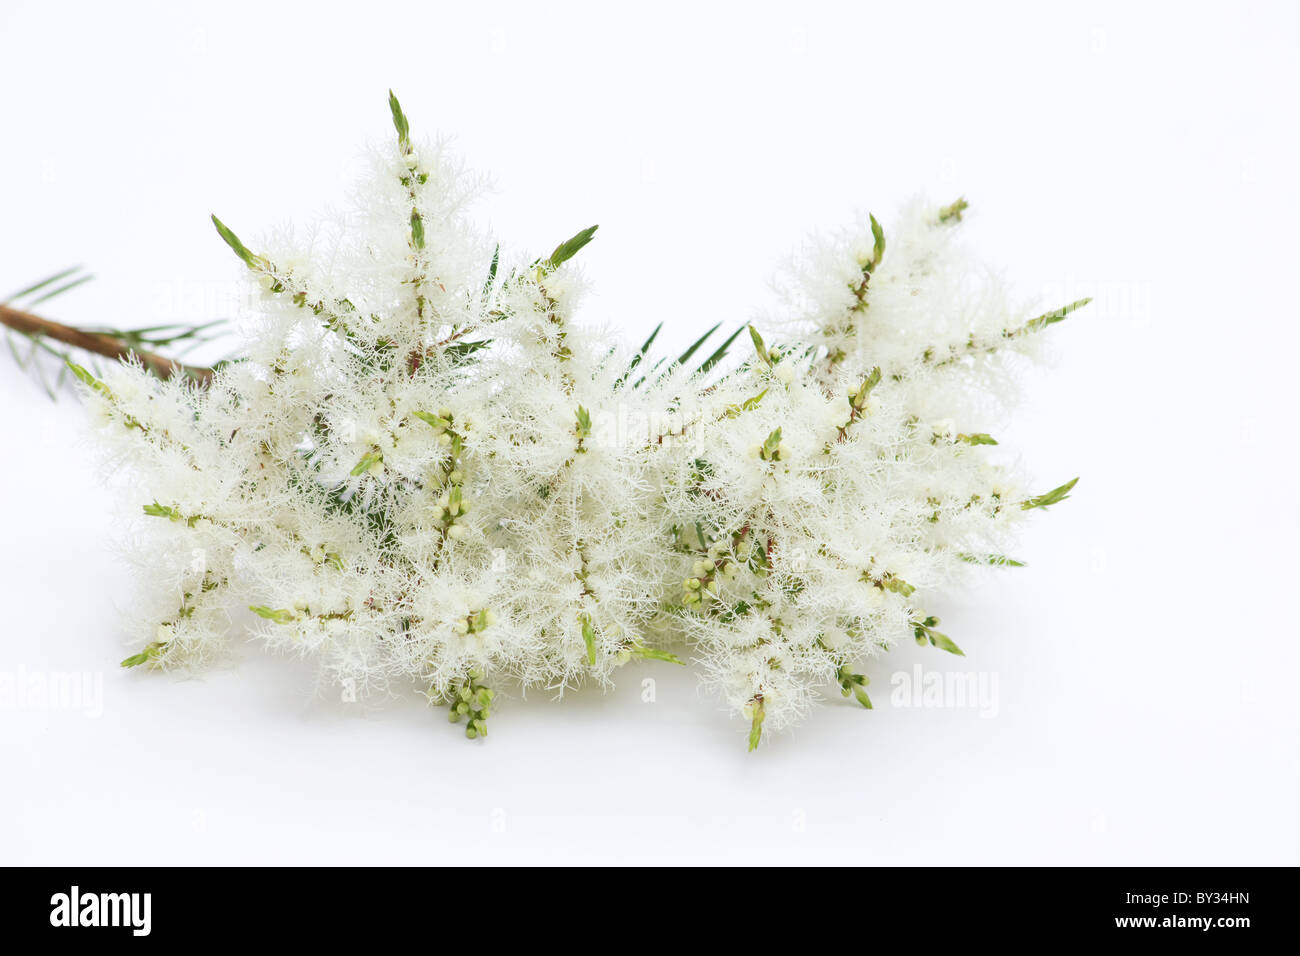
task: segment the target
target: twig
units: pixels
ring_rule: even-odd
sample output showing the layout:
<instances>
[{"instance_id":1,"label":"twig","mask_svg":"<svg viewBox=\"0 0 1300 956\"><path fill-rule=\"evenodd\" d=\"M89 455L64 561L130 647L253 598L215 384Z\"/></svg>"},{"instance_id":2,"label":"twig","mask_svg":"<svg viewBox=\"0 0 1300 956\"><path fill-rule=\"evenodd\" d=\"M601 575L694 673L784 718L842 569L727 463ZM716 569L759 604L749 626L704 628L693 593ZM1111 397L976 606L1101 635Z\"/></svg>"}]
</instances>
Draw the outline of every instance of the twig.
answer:
<instances>
[{"instance_id":1,"label":"twig","mask_svg":"<svg viewBox=\"0 0 1300 956\"><path fill-rule=\"evenodd\" d=\"M208 385L214 373L211 368L187 365L152 352L132 348L129 344L114 336L88 331L65 325L4 305L0 305L0 323L24 334L53 340L111 358L122 359L135 356L154 374L163 379L178 375L188 378L201 386Z\"/></svg>"}]
</instances>

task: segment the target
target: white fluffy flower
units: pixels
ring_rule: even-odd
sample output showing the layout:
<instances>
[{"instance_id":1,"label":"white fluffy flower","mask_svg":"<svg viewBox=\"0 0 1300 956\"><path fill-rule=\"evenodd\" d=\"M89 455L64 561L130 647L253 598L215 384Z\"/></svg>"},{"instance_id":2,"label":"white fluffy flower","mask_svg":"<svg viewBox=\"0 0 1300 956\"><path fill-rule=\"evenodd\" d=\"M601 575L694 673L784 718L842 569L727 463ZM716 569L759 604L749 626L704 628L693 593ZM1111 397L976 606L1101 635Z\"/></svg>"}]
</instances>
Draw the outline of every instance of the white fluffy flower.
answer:
<instances>
[{"instance_id":1,"label":"white fluffy flower","mask_svg":"<svg viewBox=\"0 0 1300 956\"><path fill-rule=\"evenodd\" d=\"M644 364L642 356L572 322L580 278L569 261L592 236L588 229L543 258L502 253L468 226L466 179L441 148L411 148L401 118L399 147L379 157L363 212L335 229L328 256L289 246L254 252L218 225L265 292L247 326L246 360L218 369L207 387L154 379L138 365L123 365L101 384L84 374L99 416L109 418L113 469L146 517L139 555L150 585L139 603L143 650L126 663L175 666L208 660L251 609L254 633L272 647L316 656L328 676L362 690L414 685L447 704L472 738L485 733L496 681L561 689L586 679L607 684L631 658L671 659L683 643L733 710L751 722L751 739L796 720L826 685L866 698L856 664L907 637L956 650L918 603L972 562L996 563L1017 516L1063 497L1066 488L1032 499L988 453L970 381L988 381L1003 354L1057 319L1014 317L1003 293L955 249L951 214L919 204L907 211L888 242L875 219L816 247L786 283L786 320L763 325L782 339L703 373Z\"/></svg>"}]
</instances>

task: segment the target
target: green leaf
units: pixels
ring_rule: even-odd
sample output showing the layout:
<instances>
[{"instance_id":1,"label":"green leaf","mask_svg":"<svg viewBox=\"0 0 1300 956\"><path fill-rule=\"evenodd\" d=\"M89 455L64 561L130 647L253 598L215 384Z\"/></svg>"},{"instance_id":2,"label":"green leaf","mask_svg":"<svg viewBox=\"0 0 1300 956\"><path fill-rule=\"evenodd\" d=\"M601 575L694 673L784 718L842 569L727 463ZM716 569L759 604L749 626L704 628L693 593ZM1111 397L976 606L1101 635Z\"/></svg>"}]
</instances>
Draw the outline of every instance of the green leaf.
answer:
<instances>
[{"instance_id":1,"label":"green leaf","mask_svg":"<svg viewBox=\"0 0 1300 956\"><path fill-rule=\"evenodd\" d=\"M578 253L584 246L590 242L598 228L597 224L581 231L568 240L559 244L546 261L546 265L551 269L555 269Z\"/></svg>"},{"instance_id":2,"label":"green leaf","mask_svg":"<svg viewBox=\"0 0 1300 956\"><path fill-rule=\"evenodd\" d=\"M631 360L627 368L614 385L616 389L621 387L634 370L639 366L644 359L650 347L663 327L664 322L660 322L655 328Z\"/></svg>"},{"instance_id":3,"label":"green leaf","mask_svg":"<svg viewBox=\"0 0 1300 956\"><path fill-rule=\"evenodd\" d=\"M488 297L494 283L498 272L500 247L499 243L494 247L494 251L485 282L483 288L482 296L485 301Z\"/></svg>"},{"instance_id":4,"label":"green leaf","mask_svg":"<svg viewBox=\"0 0 1300 956\"><path fill-rule=\"evenodd\" d=\"M956 201L940 210L938 217L939 223L944 224L952 222L960 222L962 219L962 213L969 207L969 203L963 198L959 197Z\"/></svg>"},{"instance_id":5,"label":"green leaf","mask_svg":"<svg viewBox=\"0 0 1300 956\"><path fill-rule=\"evenodd\" d=\"M684 666L685 662L670 652L648 647L638 643L632 645L629 649L632 655L640 659L661 661L679 664Z\"/></svg>"},{"instance_id":6,"label":"green leaf","mask_svg":"<svg viewBox=\"0 0 1300 956\"><path fill-rule=\"evenodd\" d=\"M413 210L410 219L412 242L416 249L423 249L425 245L425 233L422 219L418 211Z\"/></svg>"},{"instance_id":7,"label":"green leaf","mask_svg":"<svg viewBox=\"0 0 1300 956\"><path fill-rule=\"evenodd\" d=\"M644 356L647 352L662 328L664 324L662 320L655 328L647 339L643 344L638 351L639 356Z\"/></svg>"},{"instance_id":8,"label":"green leaf","mask_svg":"<svg viewBox=\"0 0 1300 956\"><path fill-rule=\"evenodd\" d=\"M879 265L882 260L886 245L883 229L873 215L869 216L874 243L871 270Z\"/></svg>"},{"instance_id":9,"label":"green leaf","mask_svg":"<svg viewBox=\"0 0 1300 956\"><path fill-rule=\"evenodd\" d=\"M229 228L214 215L211 215L212 221L222 239L250 269L259 270L265 270L268 266L266 260L250 251Z\"/></svg>"},{"instance_id":10,"label":"green leaf","mask_svg":"<svg viewBox=\"0 0 1300 956\"><path fill-rule=\"evenodd\" d=\"M457 363L462 363L476 352L489 346L493 340L462 341L449 344L444 349L444 354Z\"/></svg>"},{"instance_id":11,"label":"green leaf","mask_svg":"<svg viewBox=\"0 0 1300 956\"><path fill-rule=\"evenodd\" d=\"M909 596L915 592L915 588L904 580L892 574L887 574L880 582L881 586L885 589L901 595L905 597Z\"/></svg>"},{"instance_id":12,"label":"green leaf","mask_svg":"<svg viewBox=\"0 0 1300 956\"><path fill-rule=\"evenodd\" d=\"M102 385L96 378L83 367L71 361L65 361L67 366L82 383L94 388L96 388Z\"/></svg>"},{"instance_id":13,"label":"green leaf","mask_svg":"<svg viewBox=\"0 0 1300 956\"><path fill-rule=\"evenodd\" d=\"M596 654L595 633L589 617L585 615L581 618L582 626L582 635L586 647L588 664L595 666L596 661Z\"/></svg>"},{"instance_id":14,"label":"green leaf","mask_svg":"<svg viewBox=\"0 0 1300 956\"><path fill-rule=\"evenodd\" d=\"M179 520L181 516L177 510L169 506L164 506L157 502L143 506L143 511L145 515L165 517L174 520Z\"/></svg>"},{"instance_id":15,"label":"green leaf","mask_svg":"<svg viewBox=\"0 0 1300 956\"><path fill-rule=\"evenodd\" d=\"M589 436L591 432L592 423L589 411L584 407L579 405L576 413L577 427L577 433L579 438L585 438Z\"/></svg>"},{"instance_id":16,"label":"green leaf","mask_svg":"<svg viewBox=\"0 0 1300 956\"><path fill-rule=\"evenodd\" d=\"M721 323L717 323L710 328L701 336L684 352L679 356L675 364L682 365L686 363L706 340L720 327Z\"/></svg>"},{"instance_id":17,"label":"green leaf","mask_svg":"<svg viewBox=\"0 0 1300 956\"><path fill-rule=\"evenodd\" d=\"M694 375L703 375L709 371L721 361L725 356L729 347L743 330L746 326L741 326L734 331L710 357L695 370Z\"/></svg>"},{"instance_id":18,"label":"green leaf","mask_svg":"<svg viewBox=\"0 0 1300 956\"><path fill-rule=\"evenodd\" d=\"M47 278L26 287L1 301L0 304L9 304L40 291L46 291L27 302L23 307L28 309L65 293L93 279L93 274L82 274L65 283L61 281L81 271L81 265L61 271ZM60 283L51 289L46 287Z\"/></svg>"},{"instance_id":19,"label":"green leaf","mask_svg":"<svg viewBox=\"0 0 1300 956\"><path fill-rule=\"evenodd\" d=\"M389 93L389 104L392 115L393 124L398 136L399 145L403 153L410 153L411 147L409 132L409 123L402 110L399 101L390 88Z\"/></svg>"},{"instance_id":20,"label":"green leaf","mask_svg":"<svg viewBox=\"0 0 1300 956\"><path fill-rule=\"evenodd\" d=\"M83 367L65 358L65 364L79 381L106 397L111 398L111 393L106 384L100 381Z\"/></svg>"},{"instance_id":21,"label":"green leaf","mask_svg":"<svg viewBox=\"0 0 1300 956\"><path fill-rule=\"evenodd\" d=\"M279 624L286 624L291 623L295 620L295 616L292 611L285 609L274 609L264 606L249 606L249 610L261 617Z\"/></svg>"},{"instance_id":22,"label":"green leaf","mask_svg":"<svg viewBox=\"0 0 1300 956\"><path fill-rule=\"evenodd\" d=\"M863 382L852 395L852 403L855 409L861 410L865 405L870 393L881 381L882 373L878 366L873 368Z\"/></svg>"},{"instance_id":23,"label":"green leaf","mask_svg":"<svg viewBox=\"0 0 1300 956\"><path fill-rule=\"evenodd\" d=\"M998 443L994 438L986 433L972 433L968 434L959 434L956 439L970 445L997 445Z\"/></svg>"},{"instance_id":24,"label":"green leaf","mask_svg":"<svg viewBox=\"0 0 1300 956\"><path fill-rule=\"evenodd\" d=\"M765 709L764 702L761 698L752 702L751 728L748 740L748 751L752 752L758 747L762 732L762 726L765 716Z\"/></svg>"},{"instance_id":25,"label":"green leaf","mask_svg":"<svg viewBox=\"0 0 1300 956\"><path fill-rule=\"evenodd\" d=\"M865 687L871 682L866 675L854 673L847 665L842 665L838 668L837 675L844 698L853 695L865 709L874 709L870 699L866 692Z\"/></svg>"},{"instance_id":26,"label":"green leaf","mask_svg":"<svg viewBox=\"0 0 1300 956\"><path fill-rule=\"evenodd\" d=\"M1021 503L1022 509L1027 510L1038 508L1045 508L1065 500L1079 479L1076 478L1044 494L1029 499Z\"/></svg>"},{"instance_id":27,"label":"green leaf","mask_svg":"<svg viewBox=\"0 0 1300 956\"><path fill-rule=\"evenodd\" d=\"M34 293L79 271L82 266L76 266L63 270L47 278L26 287L3 300L3 304L8 304Z\"/></svg>"},{"instance_id":28,"label":"green leaf","mask_svg":"<svg viewBox=\"0 0 1300 956\"><path fill-rule=\"evenodd\" d=\"M765 388L758 394L742 401L739 405L733 404L728 406L726 412L726 417L731 418L738 417L743 411L752 411L757 408L770 389Z\"/></svg>"},{"instance_id":29,"label":"green leaf","mask_svg":"<svg viewBox=\"0 0 1300 956\"><path fill-rule=\"evenodd\" d=\"M354 478L363 475L373 466L377 463L383 461L383 454L377 450L366 453L350 473Z\"/></svg>"},{"instance_id":30,"label":"green leaf","mask_svg":"<svg viewBox=\"0 0 1300 956\"><path fill-rule=\"evenodd\" d=\"M1086 297L1055 310L1039 316L1027 322L1022 328L1027 332L1035 332L1065 319L1068 315L1093 301L1091 297Z\"/></svg>"},{"instance_id":31,"label":"green leaf","mask_svg":"<svg viewBox=\"0 0 1300 956\"><path fill-rule=\"evenodd\" d=\"M649 349L663 327L664 323L661 321L655 328L647 339L640 348L637 354L633 359L627 372L624 377L637 367L647 354Z\"/></svg>"},{"instance_id":32,"label":"green leaf","mask_svg":"<svg viewBox=\"0 0 1300 956\"><path fill-rule=\"evenodd\" d=\"M421 420L433 427L445 430L451 426L451 422L435 414L422 411L414 411L411 413Z\"/></svg>"},{"instance_id":33,"label":"green leaf","mask_svg":"<svg viewBox=\"0 0 1300 956\"><path fill-rule=\"evenodd\" d=\"M962 552L958 552L958 557L968 563L1010 567L1025 567L1024 562L1001 555L996 554L980 555Z\"/></svg>"},{"instance_id":34,"label":"green leaf","mask_svg":"<svg viewBox=\"0 0 1300 956\"><path fill-rule=\"evenodd\" d=\"M756 350L759 357L766 365L771 366L772 362L769 353L761 336L753 326L749 325L748 327Z\"/></svg>"},{"instance_id":35,"label":"green leaf","mask_svg":"<svg viewBox=\"0 0 1300 956\"><path fill-rule=\"evenodd\" d=\"M144 647L139 653L130 656L120 662L120 666L128 668L138 666L144 664L157 657L164 648L164 644L159 642L152 642Z\"/></svg>"},{"instance_id":36,"label":"green leaf","mask_svg":"<svg viewBox=\"0 0 1300 956\"><path fill-rule=\"evenodd\" d=\"M963 651L949 638L945 635L939 632L927 628L926 632L930 642L934 646L953 654L960 656L965 656Z\"/></svg>"},{"instance_id":37,"label":"green leaf","mask_svg":"<svg viewBox=\"0 0 1300 956\"><path fill-rule=\"evenodd\" d=\"M772 431L762 444L762 457L766 460L770 459L776 455L780 446L782 439L782 429L779 427Z\"/></svg>"},{"instance_id":38,"label":"green leaf","mask_svg":"<svg viewBox=\"0 0 1300 956\"><path fill-rule=\"evenodd\" d=\"M702 522L696 521L694 526L699 544L700 550L707 550L711 543L709 536L705 533Z\"/></svg>"}]
</instances>

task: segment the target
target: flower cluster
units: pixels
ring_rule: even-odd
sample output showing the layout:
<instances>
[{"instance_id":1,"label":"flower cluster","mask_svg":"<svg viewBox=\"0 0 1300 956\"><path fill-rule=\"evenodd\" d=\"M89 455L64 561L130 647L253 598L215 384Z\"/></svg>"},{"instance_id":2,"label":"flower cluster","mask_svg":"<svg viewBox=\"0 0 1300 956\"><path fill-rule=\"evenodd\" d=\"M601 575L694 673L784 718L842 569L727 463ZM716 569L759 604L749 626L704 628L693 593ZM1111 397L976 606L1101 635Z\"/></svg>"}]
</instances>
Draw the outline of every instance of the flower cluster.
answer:
<instances>
[{"instance_id":1,"label":"flower cluster","mask_svg":"<svg viewBox=\"0 0 1300 956\"><path fill-rule=\"evenodd\" d=\"M417 687L482 737L497 688L607 683L632 658L694 663L750 729L750 743L796 719L826 686L869 706L863 662L906 637L960 654L923 602L969 563L1016 564L1001 555L1020 516L1063 499L1073 482L1037 497L991 456L973 386L992 383L1003 359L1083 303L1019 320L996 283L970 265L954 239L965 205L911 207L887 239L874 218L811 249L784 280L781 317L738 331L700 363L694 357L708 334L676 361L651 361L653 339L630 349L572 321L582 287L571 261L595 234L592 226L541 258L515 257L478 235L466 219L467 180L441 148L416 145L396 98L390 98L397 142L379 155L363 209L322 249L254 252L214 216L215 227L261 287L243 358L219 366L208 382L157 378L141 364L119 364L101 380L75 368L104 430L113 468L142 512L140 557L149 586L135 604L137 647L125 666L187 667L216 656L244 623L271 648L313 656L330 678L360 692Z\"/></svg>"}]
</instances>

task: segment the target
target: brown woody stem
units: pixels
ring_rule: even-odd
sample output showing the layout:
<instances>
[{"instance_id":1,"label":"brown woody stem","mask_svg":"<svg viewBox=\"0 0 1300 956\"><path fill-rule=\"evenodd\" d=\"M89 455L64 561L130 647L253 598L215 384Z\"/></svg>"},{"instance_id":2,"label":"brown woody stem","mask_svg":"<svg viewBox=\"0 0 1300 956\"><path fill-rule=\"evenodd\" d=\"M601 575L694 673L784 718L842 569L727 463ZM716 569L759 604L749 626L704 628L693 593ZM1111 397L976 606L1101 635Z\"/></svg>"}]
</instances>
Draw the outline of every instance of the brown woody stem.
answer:
<instances>
[{"instance_id":1,"label":"brown woody stem","mask_svg":"<svg viewBox=\"0 0 1300 956\"><path fill-rule=\"evenodd\" d=\"M179 375L188 378L202 386L208 385L214 373L211 368L187 365L154 353L133 348L128 343L111 335L87 331L55 322L5 305L0 305L0 323L21 333L53 340L100 355L115 359L138 358L150 372L164 379Z\"/></svg>"}]
</instances>

